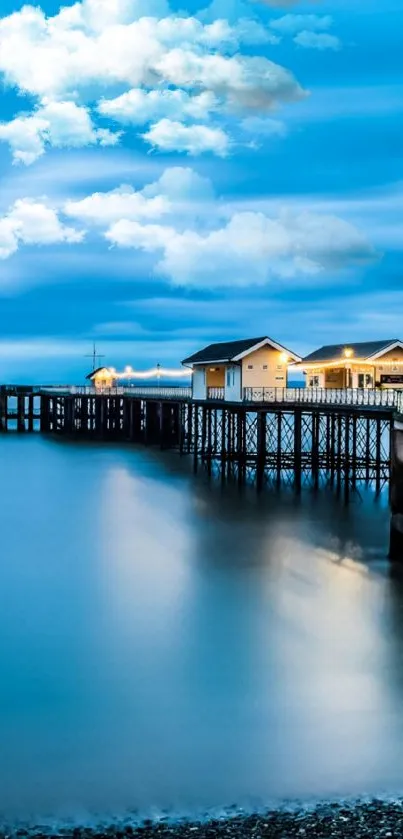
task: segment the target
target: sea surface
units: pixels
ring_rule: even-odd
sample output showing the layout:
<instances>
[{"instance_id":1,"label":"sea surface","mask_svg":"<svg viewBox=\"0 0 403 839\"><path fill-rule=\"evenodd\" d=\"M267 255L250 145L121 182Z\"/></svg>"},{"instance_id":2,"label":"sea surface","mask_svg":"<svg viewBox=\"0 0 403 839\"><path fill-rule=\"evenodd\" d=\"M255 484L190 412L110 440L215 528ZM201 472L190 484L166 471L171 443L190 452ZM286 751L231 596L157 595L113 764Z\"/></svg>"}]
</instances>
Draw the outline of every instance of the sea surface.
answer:
<instances>
[{"instance_id":1,"label":"sea surface","mask_svg":"<svg viewBox=\"0 0 403 839\"><path fill-rule=\"evenodd\" d=\"M299 501L286 489L257 496L253 490L222 489L201 475L193 477L187 458L148 449L108 444L79 444L11 434L0 439L0 812L18 816L54 814L62 816L135 811L152 814L168 811L193 814L236 805L245 807L296 798L303 800L377 793L400 793L403 789L403 577L390 569L386 558L389 514L386 496L356 495L347 510L331 494L306 492Z\"/></svg>"}]
</instances>

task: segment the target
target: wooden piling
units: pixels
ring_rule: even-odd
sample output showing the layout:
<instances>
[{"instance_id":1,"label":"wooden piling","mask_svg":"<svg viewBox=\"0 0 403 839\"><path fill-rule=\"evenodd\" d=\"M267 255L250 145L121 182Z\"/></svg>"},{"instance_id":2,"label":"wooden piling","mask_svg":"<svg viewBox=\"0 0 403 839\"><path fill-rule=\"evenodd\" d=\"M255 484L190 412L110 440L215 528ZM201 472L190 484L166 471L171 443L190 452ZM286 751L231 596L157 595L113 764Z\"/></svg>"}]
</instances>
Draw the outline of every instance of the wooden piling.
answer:
<instances>
[{"instance_id":1,"label":"wooden piling","mask_svg":"<svg viewBox=\"0 0 403 839\"><path fill-rule=\"evenodd\" d=\"M396 422L391 433L391 450L392 460L390 493L391 511L390 534L389 557L393 562L403 562L403 422Z\"/></svg>"}]
</instances>

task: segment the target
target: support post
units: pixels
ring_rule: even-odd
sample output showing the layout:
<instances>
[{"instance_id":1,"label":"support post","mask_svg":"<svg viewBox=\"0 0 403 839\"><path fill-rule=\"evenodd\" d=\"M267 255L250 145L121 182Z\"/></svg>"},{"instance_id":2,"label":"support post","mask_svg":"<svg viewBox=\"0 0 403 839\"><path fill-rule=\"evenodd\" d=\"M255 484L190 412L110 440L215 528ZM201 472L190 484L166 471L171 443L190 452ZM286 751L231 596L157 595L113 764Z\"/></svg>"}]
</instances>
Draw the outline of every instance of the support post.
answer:
<instances>
[{"instance_id":1,"label":"support post","mask_svg":"<svg viewBox=\"0 0 403 839\"><path fill-rule=\"evenodd\" d=\"M300 409L295 409L294 414L294 487L297 494L301 494L302 482L302 413Z\"/></svg>"},{"instance_id":2,"label":"support post","mask_svg":"<svg viewBox=\"0 0 403 839\"><path fill-rule=\"evenodd\" d=\"M352 420L353 424L352 439L352 464L351 462L352 470L351 485L353 490L357 489L356 488L357 480L357 423L358 419L356 415L353 415Z\"/></svg>"},{"instance_id":3,"label":"support post","mask_svg":"<svg viewBox=\"0 0 403 839\"><path fill-rule=\"evenodd\" d=\"M277 487L279 488L281 484L282 457L282 412L278 411L276 415L277 421L277 447L276 470L276 479Z\"/></svg>"},{"instance_id":4,"label":"support post","mask_svg":"<svg viewBox=\"0 0 403 839\"><path fill-rule=\"evenodd\" d=\"M396 422L394 426L391 430L392 439L391 448L391 489L390 493L391 499L391 516L389 557L391 561L403 562L403 422Z\"/></svg>"},{"instance_id":5,"label":"support post","mask_svg":"<svg viewBox=\"0 0 403 839\"><path fill-rule=\"evenodd\" d=\"M34 429L34 395L30 394L28 398L28 431L33 433Z\"/></svg>"},{"instance_id":6,"label":"support post","mask_svg":"<svg viewBox=\"0 0 403 839\"><path fill-rule=\"evenodd\" d=\"M25 394L19 394L17 398L17 429L20 433L25 431Z\"/></svg>"},{"instance_id":7,"label":"support post","mask_svg":"<svg viewBox=\"0 0 403 839\"><path fill-rule=\"evenodd\" d=\"M345 440L344 463L344 502L346 506L349 502L350 490L350 416L346 413L345 420Z\"/></svg>"},{"instance_id":8,"label":"support post","mask_svg":"<svg viewBox=\"0 0 403 839\"><path fill-rule=\"evenodd\" d=\"M207 409L207 468L208 476L211 477L212 471L212 413L213 409L209 406Z\"/></svg>"},{"instance_id":9,"label":"support post","mask_svg":"<svg viewBox=\"0 0 403 839\"><path fill-rule=\"evenodd\" d=\"M266 413L262 411L257 414L257 462L256 481L257 491L259 492L263 489L266 457Z\"/></svg>"},{"instance_id":10,"label":"support post","mask_svg":"<svg viewBox=\"0 0 403 839\"><path fill-rule=\"evenodd\" d=\"M315 411L312 414L312 452L311 456L312 458L311 465L314 489L318 491L319 483L319 413Z\"/></svg>"},{"instance_id":11,"label":"support post","mask_svg":"<svg viewBox=\"0 0 403 839\"><path fill-rule=\"evenodd\" d=\"M224 485L226 476L226 461L227 455L226 451L227 435L226 431L227 423L227 411L224 409L222 409L221 414L221 481Z\"/></svg>"},{"instance_id":12,"label":"support post","mask_svg":"<svg viewBox=\"0 0 403 839\"><path fill-rule=\"evenodd\" d=\"M193 471L195 475L198 471L199 435L199 408L196 404L194 415L194 439L193 462Z\"/></svg>"},{"instance_id":13,"label":"support post","mask_svg":"<svg viewBox=\"0 0 403 839\"><path fill-rule=\"evenodd\" d=\"M41 396L40 413L40 429L42 433L48 433L50 429L50 397L46 395L42 394ZM6 425L7 428L7 422Z\"/></svg>"},{"instance_id":14,"label":"support post","mask_svg":"<svg viewBox=\"0 0 403 839\"><path fill-rule=\"evenodd\" d=\"M376 493L377 497L381 492L382 480L382 471L381 454L382 450L381 446L382 430L382 420L378 417L376 421Z\"/></svg>"}]
</instances>

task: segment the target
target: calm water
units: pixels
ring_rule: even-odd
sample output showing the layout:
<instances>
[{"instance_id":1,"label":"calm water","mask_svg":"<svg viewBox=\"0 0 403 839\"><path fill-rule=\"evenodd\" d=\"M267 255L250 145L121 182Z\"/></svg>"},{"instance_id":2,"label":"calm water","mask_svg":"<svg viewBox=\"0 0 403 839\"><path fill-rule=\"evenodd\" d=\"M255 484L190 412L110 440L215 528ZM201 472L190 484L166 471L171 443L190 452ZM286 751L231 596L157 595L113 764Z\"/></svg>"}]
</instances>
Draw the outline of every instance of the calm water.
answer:
<instances>
[{"instance_id":1,"label":"calm water","mask_svg":"<svg viewBox=\"0 0 403 839\"><path fill-rule=\"evenodd\" d=\"M259 800L403 790L403 583L390 575L385 557L388 523L387 502L357 501L346 511L333 500L308 494L300 504L290 495L257 497L207 486L203 478L193 479L178 457L114 446L76 445L12 436L0 439L1 504L0 615L0 809L23 813L145 810L168 807L187 811Z\"/></svg>"}]
</instances>

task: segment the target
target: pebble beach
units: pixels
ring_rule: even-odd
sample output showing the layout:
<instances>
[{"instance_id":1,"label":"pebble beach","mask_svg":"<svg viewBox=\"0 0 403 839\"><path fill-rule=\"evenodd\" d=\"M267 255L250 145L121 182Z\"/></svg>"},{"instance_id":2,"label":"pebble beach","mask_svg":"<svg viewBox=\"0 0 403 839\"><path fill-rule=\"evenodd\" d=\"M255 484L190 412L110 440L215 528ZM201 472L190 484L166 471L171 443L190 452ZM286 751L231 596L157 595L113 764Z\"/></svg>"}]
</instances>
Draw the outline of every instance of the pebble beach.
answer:
<instances>
[{"instance_id":1,"label":"pebble beach","mask_svg":"<svg viewBox=\"0 0 403 839\"><path fill-rule=\"evenodd\" d=\"M345 839L349 837L355 839L397 839L403 836L403 800L385 801L375 799L371 801L348 803L325 803L309 809L274 809L262 814L238 814L231 816L200 821L175 821L167 818L158 820L146 819L138 823L131 823L129 819L91 826L67 825L33 825L3 826L0 832L0 839L22 839L32 837L36 839L49 839L54 836L63 839L158 839L295 839Z\"/></svg>"}]
</instances>

